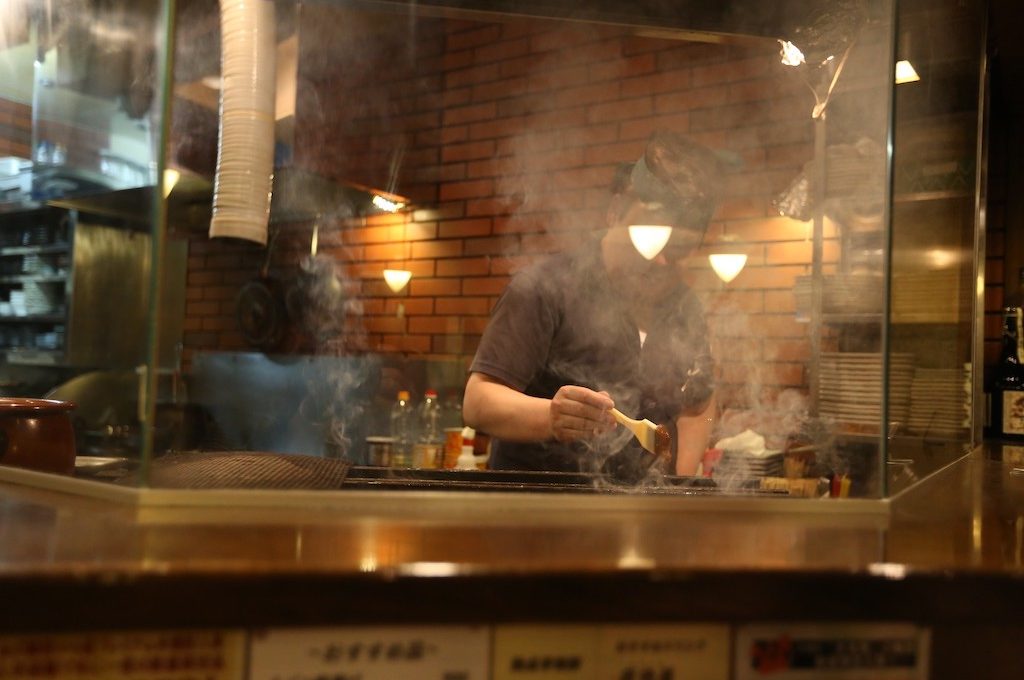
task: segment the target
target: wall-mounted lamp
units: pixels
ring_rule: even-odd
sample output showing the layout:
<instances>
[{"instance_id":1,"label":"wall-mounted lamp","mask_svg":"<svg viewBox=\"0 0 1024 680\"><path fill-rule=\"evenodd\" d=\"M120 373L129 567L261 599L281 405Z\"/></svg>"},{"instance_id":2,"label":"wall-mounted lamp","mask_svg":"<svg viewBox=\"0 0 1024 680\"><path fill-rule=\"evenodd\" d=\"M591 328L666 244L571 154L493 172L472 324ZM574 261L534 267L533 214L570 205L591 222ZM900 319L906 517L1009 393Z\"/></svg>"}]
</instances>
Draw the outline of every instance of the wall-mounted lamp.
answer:
<instances>
[{"instance_id":1,"label":"wall-mounted lamp","mask_svg":"<svg viewBox=\"0 0 1024 680\"><path fill-rule=\"evenodd\" d=\"M374 206L380 210L390 213L395 213L405 207L405 203L397 200L390 199L380 194L374 194L371 201Z\"/></svg>"},{"instance_id":2,"label":"wall-mounted lamp","mask_svg":"<svg viewBox=\"0 0 1024 680\"><path fill-rule=\"evenodd\" d=\"M388 269L383 270L383 276L387 285L394 293L398 293L407 285L412 276L412 272L408 270Z\"/></svg>"},{"instance_id":3,"label":"wall-mounted lamp","mask_svg":"<svg viewBox=\"0 0 1024 680\"><path fill-rule=\"evenodd\" d=\"M656 225L629 225L628 230L632 244L641 255L648 260L653 260L664 248L672 234L672 226Z\"/></svg>"},{"instance_id":4,"label":"wall-mounted lamp","mask_svg":"<svg viewBox=\"0 0 1024 680\"><path fill-rule=\"evenodd\" d=\"M171 168L164 169L163 178L163 197L167 198L170 194L179 180L180 178L180 173L178 170Z\"/></svg>"},{"instance_id":5,"label":"wall-mounted lamp","mask_svg":"<svg viewBox=\"0 0 1024 680\"><path fill-rule=\"evenodd\" d=\"M898 60L895 66L895 83L900 84L919 81L920 77L911 63L909 59L911 52L911 31L904 31L900 36L897 54Z\"/></svg>"},{"instance_id":6,"label":"wall-mounted lamp","mask_svg":"<svg viewBox=\"0 0 1024 680\"><path fill-rule=\"evenodd\" d=\"M413 273L409 270L389 269L383 270L383 276L388 287L396 294L403 290L410 280ZM403 318L405 314L405 308L403 303L399 302L396 311L396 317Z\"/></svg>"},{"instance_id":7,"label":"wall-mounted lamp","mask_svg":"<svg viewBox=\"0 0 1024 680\"><path fill-rule=\"evenodd\" d=\"M895 66L895 84L901 84L911 82L919 81L920 77L909 60L899 60Z\"/></svg>"},{"instance_id":8,"label":"wall-mounted lamp","mask_svg":"<svg viewBox=\"0 0 1024 680\"><path fill-rule=\"evenodd\" d=\"M718 277L725 283L729 283L736 278L745 266L748 258L747 254L743 253L739 247L735 245L736 236L726 234L721 237L722 244L712 253L708 257L710 265Z\"/></svg>"},{"instance_id":9,"label":"wall-mounted lamp","mask_svg":"<svg viewBox=\"0 0 1024 680\"><path fill-rule=\"evenodd\" d=\"M793 43L789 41L778 40L781 47L780 52L781 64L788 66L798 66L805 63L805 57L802 51Z\"/></svg>"}]
</instances>

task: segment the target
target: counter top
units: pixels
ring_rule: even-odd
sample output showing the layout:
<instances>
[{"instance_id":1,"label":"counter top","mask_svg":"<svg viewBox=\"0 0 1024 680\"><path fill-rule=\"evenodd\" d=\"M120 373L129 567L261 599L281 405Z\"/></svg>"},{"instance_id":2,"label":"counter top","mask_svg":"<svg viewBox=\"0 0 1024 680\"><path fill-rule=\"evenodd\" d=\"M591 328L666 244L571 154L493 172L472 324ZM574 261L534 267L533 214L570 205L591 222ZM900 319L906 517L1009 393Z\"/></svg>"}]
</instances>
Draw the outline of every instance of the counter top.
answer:
<instances>
[{"instance_id":1,"label":"counter top","mask_svg":"<svg viewBox=\"0 0 1024 680\"><path fill-rule=\"evenodd\" d=\"M350 621L455 621L582 617L630 619L641 606L645 619L860 618L899 619L912 615L924 621L1016 621L1024 607L1024 478L992 447L973 453L888 502L889 515L876 512L881 503L772 498L752 506L721 499L606 498L600 495L511 502L490 494L355 493L343 504L311 501L303 507L254 507L239 496L237 506L138 507L6 483L0 486L0 597L5 603L0 630L91 626L193 625L322 624Z\"/></svg>"}]
</instances>

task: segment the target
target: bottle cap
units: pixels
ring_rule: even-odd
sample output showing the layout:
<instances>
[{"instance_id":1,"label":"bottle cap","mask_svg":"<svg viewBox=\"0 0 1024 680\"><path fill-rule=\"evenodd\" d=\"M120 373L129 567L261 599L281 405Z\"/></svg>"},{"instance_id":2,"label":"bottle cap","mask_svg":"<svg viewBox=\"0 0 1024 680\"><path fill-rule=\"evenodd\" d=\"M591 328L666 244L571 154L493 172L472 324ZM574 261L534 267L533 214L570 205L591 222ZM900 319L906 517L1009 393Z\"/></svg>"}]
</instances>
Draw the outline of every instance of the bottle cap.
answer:
<instances>
[{"instance_id":1,"label":"bottle cap","mask_svg":"<svg viewBox=\"0 0 1024 680\"><path fill-rule=\"evenodd\" d=\"M407 401L410 397L410 393L406 390L401 390L400 392L399 390L397 397L399 400L403 400Z\"/></svg>"},{"instance_id":2,"label":"bottle cap","mask_svg":"<svg viewBox=\"0 0 1024 680\"><path fill-rule=\"evenodd\" d=\"M461 448L461 452L456 462L456 469L475 469L477 467L472 445L463 445Z\"/></svg>"}]
</instances>

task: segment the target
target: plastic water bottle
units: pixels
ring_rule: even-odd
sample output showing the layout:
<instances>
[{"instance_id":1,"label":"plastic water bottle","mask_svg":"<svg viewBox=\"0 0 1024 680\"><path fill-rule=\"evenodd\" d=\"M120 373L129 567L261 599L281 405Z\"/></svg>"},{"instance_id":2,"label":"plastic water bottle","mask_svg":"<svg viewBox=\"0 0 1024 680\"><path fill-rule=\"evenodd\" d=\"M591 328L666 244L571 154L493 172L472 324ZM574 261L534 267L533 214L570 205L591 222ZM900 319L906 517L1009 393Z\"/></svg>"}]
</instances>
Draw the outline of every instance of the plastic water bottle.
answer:
<instances>
[{"instance_id":1,"label":"plastic water bottle","mask_svg":"<svg viewBox=\"0 0 1024 680\"><path fill-rule=\"evenodd\" d=\"M441 427L441 409L436 390L427 389L418 410L419 436L414 450L413 463L414 467L429 468L436 468L442 466L443 454L443 437Z\"/></svg>"},{"instance_id":2,"label":"plastic water bottle","mask_svg":"<svg viewBox=\"0 0 1024 680\"><path fill-rule=\"evenodd\" d=\"M391 463L393 467L412 467L413 423L414 412L410 399L410 395L408 391L403 390L398 392L396 402L391 406L390 419L390 434L394 439L394 447L392 452Z\"/></svg>"}]
</instances>

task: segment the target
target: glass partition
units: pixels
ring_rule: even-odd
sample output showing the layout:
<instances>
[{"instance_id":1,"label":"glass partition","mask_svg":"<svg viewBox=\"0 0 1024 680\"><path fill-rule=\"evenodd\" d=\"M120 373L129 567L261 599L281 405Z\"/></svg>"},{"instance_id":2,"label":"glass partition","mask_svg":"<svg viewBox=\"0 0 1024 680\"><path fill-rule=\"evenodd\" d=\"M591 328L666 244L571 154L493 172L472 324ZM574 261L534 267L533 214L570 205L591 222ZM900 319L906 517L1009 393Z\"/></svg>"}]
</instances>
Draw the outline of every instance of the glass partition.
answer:
<instances>
[{"instance_id":1,"label":"glass partition","mask_svg":"<svg viewBox=\"0 0 1024 680\"><path fill-rule=\"evenodd\" d=\"M528 2L258 2L227 18L213 3L176 2L166 148L165 227L147 215L136 234L159 235L161 266L143 274L161 281L152 329L153 357L149 360L152 458L139 468L140 442L118 438L138 426L137 356L121 348L99 374L122 381L86 403L102 414L85 425L87 455L128 462L81 475L125 484L202 487L546 490L880 498L927 473L971 444L970 430L953 416L971 346L976 126L980 32L962 32L956 59L939 50L938 28L974 14L962 7L947 14L890 2L689 3L685 8L590 1L569 10ZM513 281L530 282L550 259L588 250L601 254L583 280L606 286L609 303L558 309L584 319L555 370L567 382L610 394L627 416L654 419L694 450L664 459L645 455L625 428L582 440L573 464L507 466L496 453L507 441L461 412L468 371L487 333L496 305ZM614 262L646 262L624 227L646 225L619 209L658 160L654 138L699 145L669 184L691 202L713 197L713 210L681 257L677 223L662 258L681 285L658 298L652 269L629 288L616 282ZM689 346L646 369L656 408L643 407L635 377L607 381L609 365L643 361L659 342L652 310L676 308L684 299ZM158 88L123 157L146 166L152 184L161 92ZM557 324L531 342L506 345L499 360L534 353L554 361ZM918 68L919 82L894 83L895 63L905 56ZM84 372L62 359L53 386ZM89 210L108 208L116 189L91 202ZM45 208L87 209L54 196ZM269 206L258 188L273 167ZM679 419L688 414L708 423L703 430ZM146 26L163 27L154 4ZM937 389L948 404L920 400ZM565 291L547 288L547 305ZM956 94L956 111L940 109Z\"/></svg>"}]
</instances>

